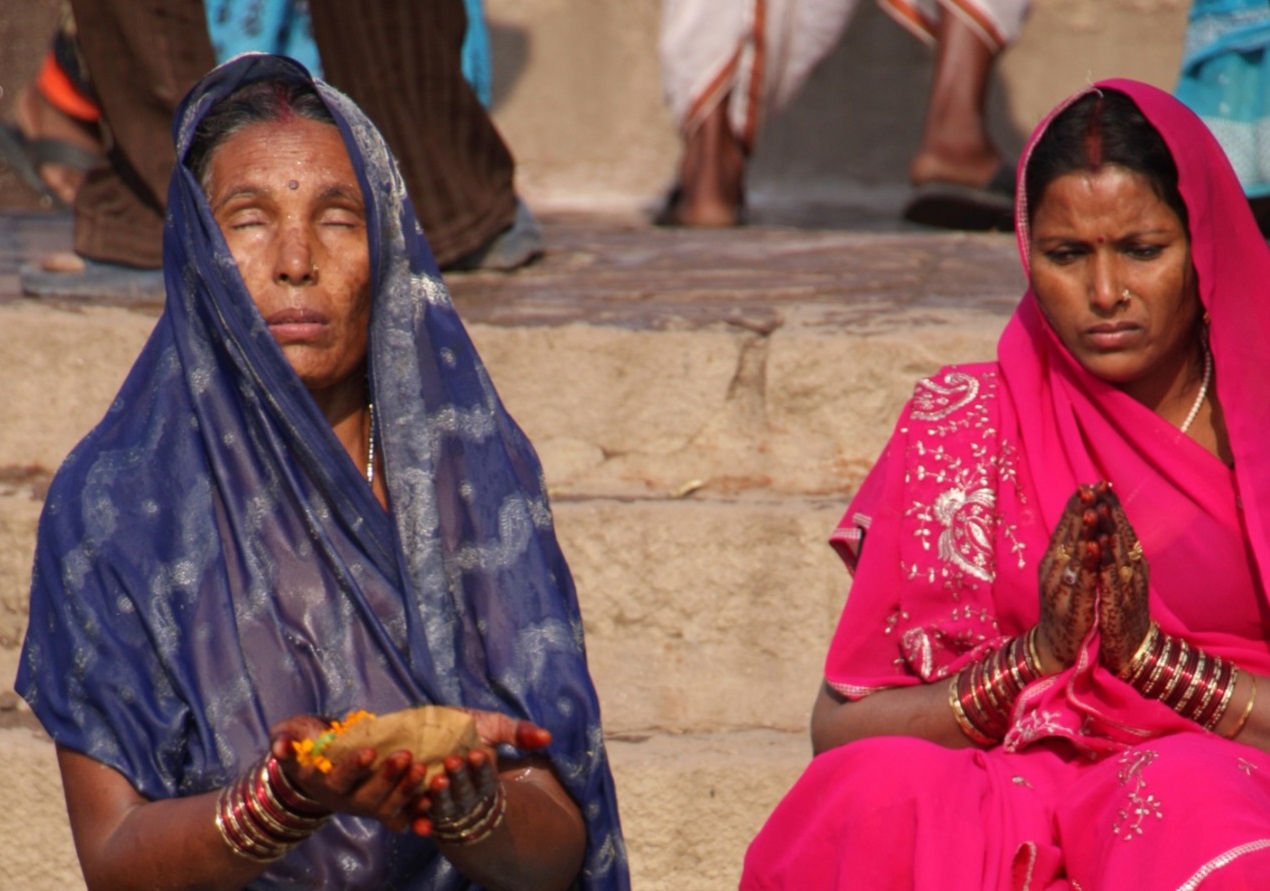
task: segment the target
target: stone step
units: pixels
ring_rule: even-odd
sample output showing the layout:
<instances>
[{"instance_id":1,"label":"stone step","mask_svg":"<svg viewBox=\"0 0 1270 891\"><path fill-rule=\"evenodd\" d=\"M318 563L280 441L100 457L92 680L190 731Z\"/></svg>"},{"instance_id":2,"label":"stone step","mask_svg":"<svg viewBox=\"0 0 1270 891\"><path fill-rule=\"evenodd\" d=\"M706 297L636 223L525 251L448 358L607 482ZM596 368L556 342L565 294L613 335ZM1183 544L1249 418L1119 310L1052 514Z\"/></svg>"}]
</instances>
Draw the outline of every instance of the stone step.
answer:
<instances>
[{"instance_id":1,"label":"stone step","mask_svg":"<svg viewBox=\"0 0 1270 891\"><path fill-rule=\"evenodd\" d=\"M871 235L752 228L732 233L675 233L567 220L548 226L554 252L541 264L514 276L454 276L451 290L496 385L542 455L564 549L573 569L587 626L590 660L610 728L621 732L655 728L702 731L751 726L804 728L825 650L849 580L825 541L882 445L915 378L951 357L988 357L1017 290L1013 242L1008 235ZM64 454L104 411L153 325L158 306L129 309L0 299L0 374L17 409L0 432L0 667L8 681L25 624L25 601L43 486Z\"/></svg>"},{"instance_id":2,"label":"stone step","mask_svg":"<svg viewBox=\"0 0 1270 891\"><path fill-rule=\"evenodd\" d=\"M612 736L607 743L619 799L619 807L630 860L633 887L642 891L677 891L688 886L697 891L729 891L736 887L746 847L778 800L798 776L810 757L807 735L754 729L698 734L651 733ZM0 810L0 837L5 839L6 856L0 860L0 887L25 891L70 891L84 888L67 821L53 743L41 732L28 712L0 711L0 786L6 790L6 806Z\"/></svg>"},{"instance_id":3,"label":"stone step","mask_svg":"<svg viewBox=\"0 0 1270 891\"><path fill-rule=\"evenodd\" d=\"M556 527L575 578L585 622L590 669L602 702L606 727L613 732L635 732L658 728L693 731L759 726L790 730L805 728L827 645L848 586L848 575L825 541L843 511L837 502L802 499L697 500L691 497L676 501L563 500L555 504ZM0 536L4 542L0 602L0 673L5 689L11 685L25 623L25 607L39 502L22 495L0 497Z\"/></svg>"},{"instance_id":4,"label":"stone step","mask_svg":"<svg viewBox=\"0 0 1270 891\"><path fill-rule=\"evenodd\" d=\"M84 884L71 837L54 747L31 713L23 711L0 711L0 782L5 790L5 806L0 809L0 838L4 839L5 856L0 859L0 888L28 891L54 891L58 889L84 889Z\"/></svg>"},{"instance_id":5,"label":"stone step","mask_svg":"<svg viewBox=\"0 0 1270 891\"><path fill-rule=\"evenodd\" d=\"M638 502L592 499L556 504L557 529L575 577L586 627L589 665L601 699L606 729L630 733L657 727L689 733L757 726L804 732L821 674L824 654L848 587L848 575L825 541L843 511L839 504L798 499L731 501L694 500Z\"/></svg>"}]
</instances>

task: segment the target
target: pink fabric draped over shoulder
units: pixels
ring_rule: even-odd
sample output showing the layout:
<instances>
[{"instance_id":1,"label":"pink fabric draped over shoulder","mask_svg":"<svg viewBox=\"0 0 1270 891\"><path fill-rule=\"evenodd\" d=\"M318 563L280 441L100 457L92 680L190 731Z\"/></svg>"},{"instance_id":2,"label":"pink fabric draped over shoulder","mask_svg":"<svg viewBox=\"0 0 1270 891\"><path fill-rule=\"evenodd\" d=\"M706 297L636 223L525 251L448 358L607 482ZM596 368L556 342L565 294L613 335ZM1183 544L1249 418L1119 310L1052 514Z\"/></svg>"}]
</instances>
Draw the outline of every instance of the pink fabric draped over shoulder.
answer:
<instances>
[{"instance_id":1,"label":"pink fabric draped over shoulder","mask_svg":"<svg viewBox=\"0 0 1270 891\"><path fill-rule=\"evenodd\" d=\"M1061 345L1029 289L1000 338L997 363L946 369L918 384L890 442L832 538L856 576L826 663L826 680L850 699L878 689L947 678L1006 637L1024 632L1038 619L1038 565L1063 506L1080 484L1110 479L1136 529L1151 567L1151 611L1163 629L1256 672L1270 673L1270 649L1266 642L1267 574L1270 570L1270 405L1266 345L1270 340L1270 256L1220 146L1191 112L1160 90L1132 81L1114 80L1097 85L1127 93L1164 138L1178 163L1201 299L1209 315L1216 384L1235 459L1233 471L1172 425L1110 384L1088 374ZM1086 642L1085 659L1067 673L1029 690L1020 702L1008 746L1017 748L1046 735L1067 736L1088 747L1115 749L1161 732L1196 729L1159 703L1143 700L1097 664L1097 629ZM1021 162L1017 228L1022 263L1029 267L1028 215L1023 192L1027 159L1048 120L1035 133Z\"/></svg>"},{"instance_id":2,"label":"pink fabric draped over shoulder","mask_svg":"<svg viewBox=\"0 0 1270 891\"><path fill-rule=\"evenodd\" d=\"M1270 434L1270 258L1234 173L1214 138L1191 112L1163 91L1134 81L1110 80L1090 87L1126 93L1163 137L1177 164L1201 301L1209 316L1215 383L1234 459L1232 468L1123 392L1084 371L1055 336L1030 289L1003 330L996 363L950 366L918 383L879 462L852 501L832 541L855 577L826 661L825 681L851 701L887 688L938 683L1035 624L1039 613L1039 563L1066 502L1081 483L1111 480L1141 541L1150 569L1150 610L1163 630L1260 675L1270 675ZM1100 666L1096 624L1071 669L1028 686L1015 704L1006 741L997 747L951 749L917 738L879 736L823 751L779 804L747 852L741 891L788 889L1075 891L1082 888L1217 889L1263 887L1270 872L1270 754L1214 735L1137 692ZM1040 136L1074 96L1037 128L1020 163L1017 228L1022 263L1029 266L1026 166Z\"/></svg>"}]
</instances>

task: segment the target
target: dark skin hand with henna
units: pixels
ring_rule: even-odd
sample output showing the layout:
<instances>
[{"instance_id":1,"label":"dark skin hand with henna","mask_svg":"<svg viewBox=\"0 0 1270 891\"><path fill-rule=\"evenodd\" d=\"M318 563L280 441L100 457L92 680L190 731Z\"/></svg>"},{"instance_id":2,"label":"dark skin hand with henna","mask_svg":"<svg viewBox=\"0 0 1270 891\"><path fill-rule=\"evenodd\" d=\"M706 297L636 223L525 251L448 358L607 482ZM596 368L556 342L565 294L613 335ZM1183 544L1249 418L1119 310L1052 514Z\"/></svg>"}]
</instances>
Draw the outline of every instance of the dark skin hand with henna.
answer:
<instances>
[{"instance_id":1,"label":"dark skin hand with henna","mask_svg":"<svg viewBox=\"0 0 1270 891\"><path fill-rule=\"evenodd\" d=\"M1082 487L1070 497L1040 567L1041 609L1038 646L1045 674L1054 673L1073 663L1081 644L1096 620L1100 630L1100 662L1118 675L1148 634L1150 623L1148 595L1148 568L1135 533L1111 485L1105 481Z\"/></svg>"},{"instance_id":2,"label":"dark skin hand with henna","mask_svg":"<svg viewBox=\"0 0 1270 891\"><path fill-rule=\"evenodd\" d=\"M326 773L297 764L291 742L324 731L328 724L315 716L292 717L275 726L271 750L298 789L330 810L375 819L397 831L430 835L433 820L465 813L475 805L478 791L503 782L507 797L507 817L488 839L470 847L442 844L443 853L461 870L489 888L565 888L581 866L586 834L579 811L545 764L531 758L500 763L493 747L505 744L524 750L538 749L550 742L550 734L538 726L497 713L473 711L479 736L488 747L446 761L446 772L422 789L425 765L413 763L409 751L394 752L376 771L370 767L377 753L369 748ZM158 801L143 798L120 773L72 750L58 747L59 761L66 789L70 820L89 887L120 889L239 889L263 872L263 866L232 854L215 829L213 818L220 792Z\"/></svg>"}]
</instances>

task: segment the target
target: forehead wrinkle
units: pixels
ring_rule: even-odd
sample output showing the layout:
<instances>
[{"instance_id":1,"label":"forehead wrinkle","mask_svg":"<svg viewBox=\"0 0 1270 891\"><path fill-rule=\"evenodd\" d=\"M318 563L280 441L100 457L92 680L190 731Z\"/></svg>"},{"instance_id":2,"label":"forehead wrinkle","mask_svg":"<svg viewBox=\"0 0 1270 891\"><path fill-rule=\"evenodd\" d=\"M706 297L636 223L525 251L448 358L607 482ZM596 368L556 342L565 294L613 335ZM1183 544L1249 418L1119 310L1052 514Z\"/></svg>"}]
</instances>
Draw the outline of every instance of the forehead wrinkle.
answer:
<instances>
[{"instance_id":1,"label":"forehead wrinkle","mask_svg":"<svg viewBox=\"0 0 1270 891\"><path fill-rule=\"evenodd\" d=\"M253 184L245 184L234 187L224 195L219 197L211 207L218 209L233 201L243 199L257 200L269 198L270 190Z\"/></svg>"},{"instance_id":2,"label":"forehead wrinkle","mask_svg":"<svg viewBox=\"0 0 1270 891\"><path fill-rule=\"evenodd\" d=\"M352 188L341 183L336 183L324 187L319 194L319 198L325 201L332 201L341 200L350 201L360 205L364 204L362 194L359 188Z\"/></svg>"}]
</instances>

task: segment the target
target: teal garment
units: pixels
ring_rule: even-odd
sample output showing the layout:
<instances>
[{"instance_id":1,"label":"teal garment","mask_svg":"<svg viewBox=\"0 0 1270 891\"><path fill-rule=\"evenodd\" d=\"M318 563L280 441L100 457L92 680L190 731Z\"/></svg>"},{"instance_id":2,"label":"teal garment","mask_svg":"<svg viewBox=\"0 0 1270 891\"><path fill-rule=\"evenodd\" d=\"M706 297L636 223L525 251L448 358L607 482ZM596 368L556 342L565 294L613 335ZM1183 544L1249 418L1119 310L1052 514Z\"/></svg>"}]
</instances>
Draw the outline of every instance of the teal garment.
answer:
<instances>
[{"instance_id":1,"label":"teal garment","mask_svg":"<svg viewBox=\"0 0 1270 891\"><path fill-rule=\"evenodd\" d=\"M483 11L482 0L464 0L467 14L467 27L462 52L462 65L464 75L475 91L482 104L488 108L492 100L492 70L488 26Z\"/></svg>"},{"instance_id":2,"label":"teal garment","mask_svg":"<svg viewBox=\"0 0 1270 891\"><path fill-rule=\"evenodd\" d=\"M1180 77L1174 94L1204 120L1227 154L1247 195L1251 198L1270 196L1270 58L1266 57L1270 41L1270 4L1265 0L1194 0L1190 12Z\"/></svg>"},{"instance_id":3,"label":"teal garment","mask_svg":"<svg viewBox=\"0 0 1270 891\"><path fill-rule=\"evenodd\" d=\"M289 56L300 62L316 76L322 76L318 50L314 41L307 0L204 0L209 33L218 64L245 52L257 51Z\"/></svg>"},{"instance_id":4,"label":"teal garment","mask_svg":"<svg viewBox=\"0 0 1270 891\"><path fill-rule=\"evenodd\" d=\"M299 61L316 76L322 77L322 70L318 50L314 40L307 0L206 0L205 7L209 31L218 64L244 52L255 51L287 55ZM481 0L464 0L468 23L462 50L463 77L471 84L482 104L489 107L492 97L492 77L488 28L485 19Z\"/></svg>"}]
</instances>

